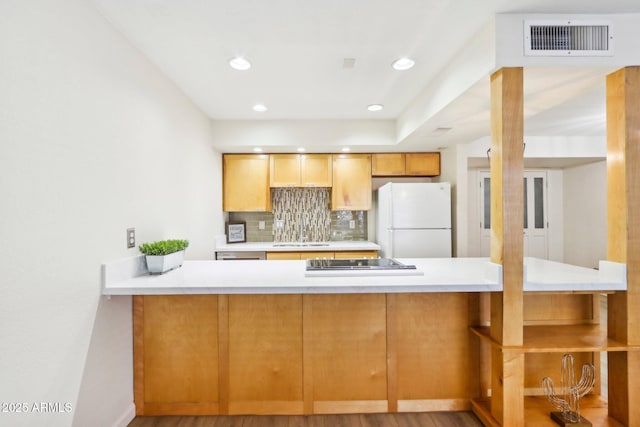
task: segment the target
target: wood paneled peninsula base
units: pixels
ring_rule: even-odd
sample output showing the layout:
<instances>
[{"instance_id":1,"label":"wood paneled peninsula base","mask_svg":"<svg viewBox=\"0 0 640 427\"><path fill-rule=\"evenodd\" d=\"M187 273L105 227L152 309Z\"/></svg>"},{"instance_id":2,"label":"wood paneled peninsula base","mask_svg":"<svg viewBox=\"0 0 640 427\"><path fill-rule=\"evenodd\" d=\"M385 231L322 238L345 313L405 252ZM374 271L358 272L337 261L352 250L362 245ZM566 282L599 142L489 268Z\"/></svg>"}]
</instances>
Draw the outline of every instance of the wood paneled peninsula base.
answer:
<instances>
[{"instance_id":1,"label":"wood paneled peninsula base","mask_svg":"<svg viewBox=\"0 0 640 427\"><path fill-rule=\"evenodd\" d=\"M479 294L457 293L401 294L247 295L156 295L134 296L134 363L136 411L138 415L283 414L464 410L470 409L470 399L479 395L479 343L469 332L469 326L477 323Z\"/></svg>"}]
</instances>

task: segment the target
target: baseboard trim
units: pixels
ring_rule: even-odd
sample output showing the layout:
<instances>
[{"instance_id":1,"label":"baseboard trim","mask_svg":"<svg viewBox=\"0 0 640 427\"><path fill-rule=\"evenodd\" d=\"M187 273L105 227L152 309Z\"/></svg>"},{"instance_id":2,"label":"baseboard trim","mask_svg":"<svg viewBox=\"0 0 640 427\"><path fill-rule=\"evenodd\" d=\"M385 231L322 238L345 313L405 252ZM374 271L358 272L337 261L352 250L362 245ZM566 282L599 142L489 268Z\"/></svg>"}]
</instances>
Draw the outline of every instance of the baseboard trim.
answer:
<instances>
[{"instance_id":1,"label":"baseboard trim","mask_svg":"<svg viewBox=\"0 0 640 427\"><path fill-rule=\"evenodd\" d=\"M120 416L120 417L116 419L112 425L114 427L127 427L130 422L135 418L135 405L132 401L124 412Z\"/></svg>"}]
</instances>

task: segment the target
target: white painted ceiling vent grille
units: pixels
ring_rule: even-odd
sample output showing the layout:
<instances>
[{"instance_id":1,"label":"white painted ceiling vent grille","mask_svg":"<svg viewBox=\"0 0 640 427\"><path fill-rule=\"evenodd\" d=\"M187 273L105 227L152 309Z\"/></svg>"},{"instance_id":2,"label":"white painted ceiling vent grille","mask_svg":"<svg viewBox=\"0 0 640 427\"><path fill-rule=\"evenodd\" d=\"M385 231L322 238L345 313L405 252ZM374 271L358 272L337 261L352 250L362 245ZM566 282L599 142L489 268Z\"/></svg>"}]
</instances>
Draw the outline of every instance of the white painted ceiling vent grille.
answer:
<instances>
[{"instance_id":1,"label":"white painted ceiling vent grille","mask_svg":"<svg viewBox=\"0 0 640 427\"><path fill-rule=\"evenodd\" d=\"M525 21L525 56L613 56L613 32L609 22L560 21Z\"/></svg>"}]
</instances>

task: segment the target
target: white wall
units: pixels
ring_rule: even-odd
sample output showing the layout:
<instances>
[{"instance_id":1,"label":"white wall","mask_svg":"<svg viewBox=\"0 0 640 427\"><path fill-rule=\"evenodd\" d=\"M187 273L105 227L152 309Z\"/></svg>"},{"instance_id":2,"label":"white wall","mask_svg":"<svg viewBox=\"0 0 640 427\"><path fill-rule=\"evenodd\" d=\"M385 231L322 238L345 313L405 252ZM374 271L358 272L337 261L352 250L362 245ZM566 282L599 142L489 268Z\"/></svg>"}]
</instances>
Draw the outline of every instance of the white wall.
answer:
<instances>
[{"instance_id":1,"label":"white wall","mask_svg":"<svg viewBox=\"0 0 640 427\"><path fill-rule=\"evenodd\" d=\"M452 250L453 256L462 256L458 254L458 246L457 242L458 238L458 230L460 226L460 214L458 204L458 190L459 188L457 184L458 176L458 145L453 145L440 151L441 159L441 174L436 180L440 182L447 182L451 183L451 205L452 217Z\"/></svg>"},{"instance_id":2,"label":"white wall","mask_svg":"<svg viewBox=\"0 0 640 427\"><path fill-rule=\"evenodd\" d=\"M565 262L564 257L564 170L556 169L546 169L547 177L547 201L548 205L547 218L549 224L548 231L548 259L554 261L561 262Z\"/></svg>"},{"instance_id":3,"label":"white wall","mask_svg":"<svg viewBox=\"0 0 640 427\"><path fill-rule=\"evenodd\" d=\"M468 169L467 174L467 218L467 239L466 256L473 257L483 256L481 248L480 221L481 210L480 205L479 173L479 169Z\"/></svg>"},{"instance_id":4,"label":"white wall","mask_svg":"<svg viewBox=\"0 0 640 427\"><path fill-rule=\"evenodd\" d=\"M491 20L458 52L454 55L452 61L436 75L428 86L423 89L397 119L397 141L401 142L411 138L412 134L419 134L419 129L424 123L433 118L445 107L478 82L486 78L496 68L495 57L495 22Z\"/></svg>"},{"instance_id":5,"label":"white wall","mask_svg":"<svg viewBox=\"0 0 640 427\"><path fill-rule=\"evenodd\" d=\"M355 152L361 151L358 146L391 146L396 143L395 139L396 123L392 120L218 120L213 123L213 130L217 148L222 152L247 152L256 147L260 147L266 152L294 152L301 145L305 146L308 152L339 152L344 146L349 147Z\"/></svg>"},{"instance_id":6,"label":"white wall","mask_svg":"<svg viewBox=\"0 0 640 427\"><path fill-rule=\"evenodd\" d=\"M564 258L567 263L589 267L597 267L599 260L606 260L607 228L607 184L606 161L602 161L564 170Z\"/></svg>"},{"instance_id":7,"label":"white wall","mask_svg":"<svg viewBox=\"0 0 640 427\"><path fill-rule=\"evenodd\" d=\"M125 425L132 414L131 297L115 297L110 300L101 297L100 269L101 263L138 254L137 249L125 249L125 228L136 227L138 242L172 237L190 239L189 258L212 257L214 235L223 232L221 201L221 156L212 149L211 122L101 17L91 2L83 0L0 1L0 133L0 337L0 402L25 402L29 413L0 414L0 426L100 426ZM35 413L33 404L52 403L48 411Z\"/></svg>"},{"instance_id":8,"label":"white wall","mask_svg":"<svg viewBox=\"0 0 640 427\"><path fill-rule=\"evenodd\" d=\"M535 159L566 159L605 158L607 152L605 136L525 136L526 147L524 151L525 161ZM491 136L484 136L467 144L467 154L468 158L487 159L487 151L491 146Z\"/></svg>"}]
</instances>

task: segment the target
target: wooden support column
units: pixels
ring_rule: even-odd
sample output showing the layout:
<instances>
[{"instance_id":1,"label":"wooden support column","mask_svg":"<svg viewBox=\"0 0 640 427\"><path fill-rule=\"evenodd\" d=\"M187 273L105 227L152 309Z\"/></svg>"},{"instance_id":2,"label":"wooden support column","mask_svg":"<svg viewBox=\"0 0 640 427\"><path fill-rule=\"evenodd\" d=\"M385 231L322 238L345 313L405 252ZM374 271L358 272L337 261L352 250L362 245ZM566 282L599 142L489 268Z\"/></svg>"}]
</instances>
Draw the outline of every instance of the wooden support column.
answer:
<instances>
[{"instance_id":1,"label":"wooden support column","mask_svg":"<svg viewBox=\"0 0 640 427\"><path fill-rule=\"evenodd\" d=\"M640 66L622 68L607 77L607 174L608 196L608 235L607 256L608 260L627 264L627 291L608 296L608 336L629 345L640 345ZM640 425L640 407L637 403L640 399L640 354L636 352L610 352L608 360L609 414L627 426Z\"/></svg>"},{"instance_id":2,"label":"wooden support column","mask_svg":"<svg viewBox=\"0 0 640 427\"><path fill-rule=\"evenodd\" d=\"M523 174L524 170L523 147L523 68L501 68L491 76L491 131L492 135L491 154L491 262L503 265L503 292L493 293L491 297L491 337L504 346L523 346ZM492 352L491 397L491 415L503 426L524 426L524 354L493 347Z\"/></svg>"}]
</instances>

